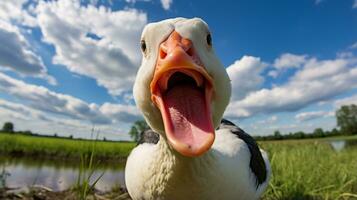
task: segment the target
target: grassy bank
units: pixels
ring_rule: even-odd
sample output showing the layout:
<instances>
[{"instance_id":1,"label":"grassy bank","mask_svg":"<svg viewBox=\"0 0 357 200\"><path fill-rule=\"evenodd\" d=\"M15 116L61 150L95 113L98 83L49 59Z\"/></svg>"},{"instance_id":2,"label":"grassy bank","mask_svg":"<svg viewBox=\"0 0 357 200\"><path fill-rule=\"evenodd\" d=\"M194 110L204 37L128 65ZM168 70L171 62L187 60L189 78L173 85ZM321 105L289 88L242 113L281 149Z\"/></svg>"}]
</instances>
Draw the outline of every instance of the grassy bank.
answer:
<instances>
[{"instance_id":1,"label":"grassy bank","mask_svg":"<svg viewBox=\"0 0 357 200\"><path fill-rule=\"evenodd\" d=\"M109 161L107 160L123 160L128 156L132 148L135 147L135 143L127 142L92 141L84 140L78 140L59 138L37 137L15 134L0 133L0 154L20 157L21 156L41 158L69 159L78 160L84 155L88 155L91 153L93 145L95 145L95 159Z\"/></svg>"},{"instance_id":2,"label":"grassy bank","mask_svg":"<svg viewBox=\"0 0 357 200\"><path fill-rule=\"evenodd\" d=\"M263 199L340 199L357 199L357 150L356 146L347 147L339 152L334 151L326 139L312 139L308 140L300 140L280 141L260 142L261 147L269 153L273 174L269 187L265 194Z\"/></svg>"}]
</instances>

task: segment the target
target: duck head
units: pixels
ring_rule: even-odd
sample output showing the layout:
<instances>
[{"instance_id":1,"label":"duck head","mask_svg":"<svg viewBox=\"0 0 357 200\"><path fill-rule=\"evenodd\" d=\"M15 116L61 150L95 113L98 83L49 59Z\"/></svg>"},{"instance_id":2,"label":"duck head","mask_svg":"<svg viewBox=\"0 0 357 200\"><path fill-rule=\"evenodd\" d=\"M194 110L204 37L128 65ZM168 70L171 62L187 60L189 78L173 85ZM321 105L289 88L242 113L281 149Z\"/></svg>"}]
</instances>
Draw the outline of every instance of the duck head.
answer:
<instances>
[{"instance_id":1,"label":"duck head","mask_svg":"<svg viewBox=\"0 0 357 200\"><path fill-rule=\"evenodd\" d=\"M148 24L143 31L140 44L143 55L142 62L137 74L133 91L136 104L142 112L147 123L154 131L158 132L165 141L176 151L185 156L194 157L202 155L209 150L213 143L215 138L215 128L219 126L221 118L229 102L231 91L230 81L227 72L215 54L212 44L212 38L207 24L202 20L198 18L189 19L181 18L176 18Z\"/></svg>"}]
</instances>

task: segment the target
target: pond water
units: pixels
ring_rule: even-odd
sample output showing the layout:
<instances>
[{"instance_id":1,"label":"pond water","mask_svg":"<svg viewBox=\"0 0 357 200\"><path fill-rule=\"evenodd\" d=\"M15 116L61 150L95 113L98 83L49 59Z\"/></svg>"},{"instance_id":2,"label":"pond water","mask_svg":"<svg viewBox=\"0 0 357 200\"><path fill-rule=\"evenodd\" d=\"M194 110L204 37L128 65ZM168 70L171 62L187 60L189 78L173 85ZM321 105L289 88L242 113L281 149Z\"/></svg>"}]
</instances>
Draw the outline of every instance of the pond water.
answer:
<instances>
[{"instance_id":1,"label":"pond water","mask_svg":"<svg viewBox=\"0 0 357 200\"><path fill-rule=\"evenodd\" d=\"M334 140L329 142L331 146L334 150L338 152L344 149L353 147L357 147L357 139L354 139L350 140Z\"/></svg>"},{"instance_id":2,"label":"pond water","mask_svg":"<svg viewBox=\"0 0 357 200\"><path fill-rule=\"evenodd\" d=\"M56 191L59 191L67 189L75 185L78 179L80 162L59 161L39 160L20 158L0 157L0 175L6 176L6 186L12 188L17 188L36 185L46 186ZM92 182L101 175L104 174L97 183L95 188L103 191L107 191L118 186L124 186L124 163L119 164L105 165L97 165L96 169L92 177Z\"/></svg>"}]
</instances>

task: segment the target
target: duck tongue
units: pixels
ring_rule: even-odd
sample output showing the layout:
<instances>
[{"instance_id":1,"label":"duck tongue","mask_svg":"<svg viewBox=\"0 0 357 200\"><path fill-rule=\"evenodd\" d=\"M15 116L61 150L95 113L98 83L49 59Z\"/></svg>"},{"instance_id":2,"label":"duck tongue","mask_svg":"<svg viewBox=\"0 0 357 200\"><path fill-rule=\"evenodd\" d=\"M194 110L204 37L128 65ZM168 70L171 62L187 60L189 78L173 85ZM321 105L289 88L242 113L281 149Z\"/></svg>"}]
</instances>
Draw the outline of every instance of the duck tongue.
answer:
<instances>
[{"instance_id":1,"label":"duck tongue","mask_svg":"<svg viewBox=\"0 0 357 200\"><path fill-rule=\"evenodd\" d=\"M190 156L197 156L202 154L210 148L214 140L214 131L210 108L209 102L206 102L205 94L204 90L200 90L200 89L191 85L179 85L173 87L164 94L161 101L159 103L160 110L163 118L166 134L171 146L183 155Z\"/></svg>"}]
</instances>

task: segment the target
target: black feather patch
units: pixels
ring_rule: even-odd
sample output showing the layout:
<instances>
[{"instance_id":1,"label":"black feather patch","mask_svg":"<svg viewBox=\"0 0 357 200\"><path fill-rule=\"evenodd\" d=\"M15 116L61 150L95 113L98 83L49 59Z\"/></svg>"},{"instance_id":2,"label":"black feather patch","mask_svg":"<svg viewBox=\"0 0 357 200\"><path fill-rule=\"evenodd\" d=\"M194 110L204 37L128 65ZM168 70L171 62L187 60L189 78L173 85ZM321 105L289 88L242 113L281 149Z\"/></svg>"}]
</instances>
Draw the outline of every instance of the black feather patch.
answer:
<instances>
[{"instance_id":1,"label":"black feather patch","mask_svg":"<svg viewBox=\"0 0 357 200\"><path fill-rule=\"evenodd\" d=\"M148 129L146 130L141 132L140 136L140 140L138 141L138 145L143 143L147 143L156 144L158 143L160 136L159 138L159 134L150 129Z\"/></svg>"},{"instance_id":2,"label":"black feather patch","mask_svg":"<svg viewBox=\"0 0 357 200\"><path fill-rule=\"evenodd\" d=\"M250 167L256 178L256 183L257 187L264 182L267 178L267 172L265 163L259 148L257 144L253 138L233 123L225 119L222 119L220 125L218 129L228 129L239 138L244 141L247 145L251 154Z\"/></svg>"}]
</instances>

